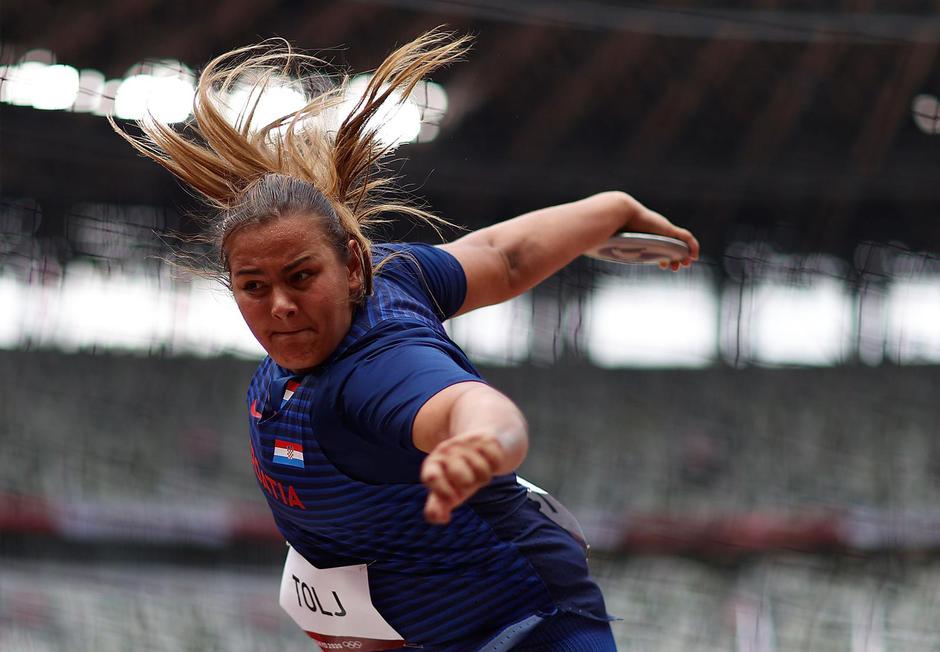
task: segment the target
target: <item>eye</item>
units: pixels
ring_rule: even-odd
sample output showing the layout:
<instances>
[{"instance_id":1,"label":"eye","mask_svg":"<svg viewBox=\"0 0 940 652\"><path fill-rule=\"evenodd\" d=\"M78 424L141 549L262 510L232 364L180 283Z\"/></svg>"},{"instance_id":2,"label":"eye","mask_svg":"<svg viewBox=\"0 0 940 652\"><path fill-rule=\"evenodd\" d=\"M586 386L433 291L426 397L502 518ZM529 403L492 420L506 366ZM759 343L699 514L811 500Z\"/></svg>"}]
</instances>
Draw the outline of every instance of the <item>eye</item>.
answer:
<instances>
[{"instance_id":1,"label":"eye","mask_svg":"<svg viewBox=\"0 0 940 652\"><path fill-rule=\"evenodd\" d=\"M314 276L314 272L310 270L300 270L291 274L290 278L293 283L301 283L308 280Z\"/></svg>"},{"instance_id":2,"label":"eye","mask_svg":"<svg viewBox=\"0 0 940 652\"><path fill-rule=\"evenodd\" d=\"M259 281L255 280L251 280L244 282L241 286L242 291L252 294L260 292L263 288L263 284Z\"/></svg>"}]
</instances>

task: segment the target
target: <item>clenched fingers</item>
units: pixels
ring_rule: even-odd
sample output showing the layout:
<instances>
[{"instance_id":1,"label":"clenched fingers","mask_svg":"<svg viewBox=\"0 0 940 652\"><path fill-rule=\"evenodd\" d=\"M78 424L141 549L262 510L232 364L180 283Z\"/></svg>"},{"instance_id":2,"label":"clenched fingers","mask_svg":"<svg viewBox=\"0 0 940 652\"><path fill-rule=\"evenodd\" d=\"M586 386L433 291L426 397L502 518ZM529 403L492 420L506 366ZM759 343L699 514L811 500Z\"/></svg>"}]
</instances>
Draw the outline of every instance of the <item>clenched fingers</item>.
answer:
<instances>
[{"instance_id":1,"label":"clenched fingers","mask_svg":"<svg viewBox=\"0 0 940 652\"><path fill-rule=\"evenodd\" d=\"M434 449L424 462L421 473L421 480L428 488L430 492L425 509L425 517L432 523L445 523L449 521L451 511L490 481L501 460L502 450L498 443L487 437L468 436L447 440Z\"/></svg>"}]
</instances>

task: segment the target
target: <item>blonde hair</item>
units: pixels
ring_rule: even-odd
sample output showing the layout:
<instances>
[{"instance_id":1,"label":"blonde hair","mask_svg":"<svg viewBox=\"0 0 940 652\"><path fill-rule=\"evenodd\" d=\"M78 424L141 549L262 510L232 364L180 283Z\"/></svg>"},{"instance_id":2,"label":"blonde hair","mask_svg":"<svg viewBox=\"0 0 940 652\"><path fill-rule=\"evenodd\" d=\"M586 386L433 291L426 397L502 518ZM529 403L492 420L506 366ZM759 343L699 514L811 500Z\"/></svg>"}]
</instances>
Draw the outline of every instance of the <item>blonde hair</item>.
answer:
<instances>
[{"instance_id":1,"label":"blonde hair","mask_svg":"<svg viewBox=\"0 0 940 652\"><path fill-rule=\"evenodd\" d=\"M208 231L195 239L215 246L216 255L198 267L215 278L227 283L228 267L224 249L226 238L243 226L274 218L306 213L320 220L324 233L342 259L346 260L350 238L359 244L364 279L362 296L372 293L372 269L368 228L385 220L384 214L405 214L432 226L448 223L397 195L393 178L381 165L392 146L379 142L377 116L385 102L406 100L418 83L436 69L459 60L469 49L471 37L454 35L437 27L394 51L377 67L360 99L334 131L328 123L343 102L348 76L341 76L338 84L322 71L324 62L312 56L295 52L286 41L275 40L236 49L211 60L199 77L193 107L194 119L180 130L150 119L138 122L142 135L130 135L109 118L113 128L139 152L159 163L196 192L213 209L206 219ZM258 126L256 113L264 90L285 79L304 85L308 100L302 108ZM232 123L225 117L226 97L237 90L247 92L248 104Z\"/></svg>"}]
</instances>

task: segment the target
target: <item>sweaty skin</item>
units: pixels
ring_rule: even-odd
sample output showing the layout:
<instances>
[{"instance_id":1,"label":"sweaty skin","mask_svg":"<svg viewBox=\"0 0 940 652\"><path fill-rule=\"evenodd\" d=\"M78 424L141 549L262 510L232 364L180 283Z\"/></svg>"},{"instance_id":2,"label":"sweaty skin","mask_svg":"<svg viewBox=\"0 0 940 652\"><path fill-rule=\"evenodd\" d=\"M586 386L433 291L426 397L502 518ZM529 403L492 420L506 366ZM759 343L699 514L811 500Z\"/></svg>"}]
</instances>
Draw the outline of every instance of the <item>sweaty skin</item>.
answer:
<instances>
[{"instance_id":1,"label":"sweaty skin","mask_svg":"<svg viewBox=\"0 0 940 652\"><path fill-rule=\"evenodd\" d=\"M235 301L250 330L272 359L281 366L299 373L309 370L326 360L350 329L353 310L352 298L363 284L357 243L351 240L348 244L349 254L345 263L323 235L315 220L308 216L296 215L283 217L244 227L228 237L225 247Z\"/></svg>"}]
</instances>

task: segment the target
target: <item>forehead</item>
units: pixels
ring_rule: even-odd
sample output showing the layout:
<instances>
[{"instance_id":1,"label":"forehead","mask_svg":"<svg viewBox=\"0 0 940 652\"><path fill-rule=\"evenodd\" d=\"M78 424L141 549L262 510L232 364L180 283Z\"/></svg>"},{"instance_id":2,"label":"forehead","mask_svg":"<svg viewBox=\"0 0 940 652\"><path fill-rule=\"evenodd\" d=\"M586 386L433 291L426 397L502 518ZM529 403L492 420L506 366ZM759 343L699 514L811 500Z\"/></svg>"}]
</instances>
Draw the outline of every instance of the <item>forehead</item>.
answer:
<instances>
[{"instance_id":1,"label":"forehead","mask_svg":"<svg viewBox=\"0 0 940 652\"><path fill-rule=\"evenodd\" d=\"M310 256L317 259L337 258L329 242L324 234L318 218L307 216L292 216L267 220L258 224L252 224L241 228L228 237L225 243L225 252L231 270L241 267L252 267L279 266L293 261L302 256Z\"/></svg>"}]
</instances>

